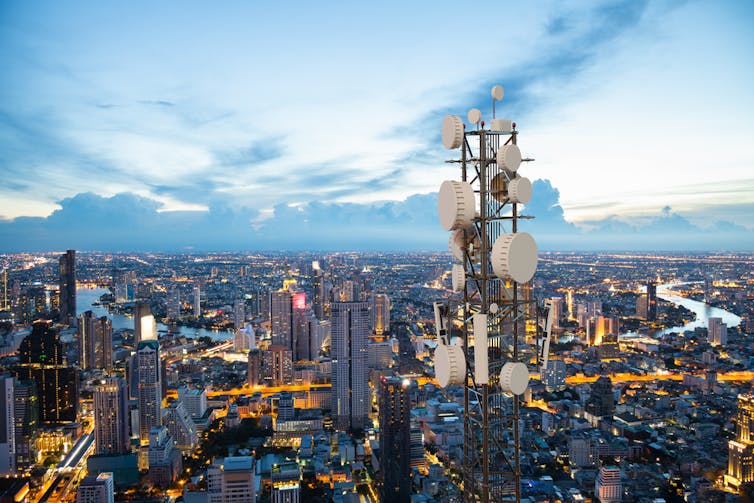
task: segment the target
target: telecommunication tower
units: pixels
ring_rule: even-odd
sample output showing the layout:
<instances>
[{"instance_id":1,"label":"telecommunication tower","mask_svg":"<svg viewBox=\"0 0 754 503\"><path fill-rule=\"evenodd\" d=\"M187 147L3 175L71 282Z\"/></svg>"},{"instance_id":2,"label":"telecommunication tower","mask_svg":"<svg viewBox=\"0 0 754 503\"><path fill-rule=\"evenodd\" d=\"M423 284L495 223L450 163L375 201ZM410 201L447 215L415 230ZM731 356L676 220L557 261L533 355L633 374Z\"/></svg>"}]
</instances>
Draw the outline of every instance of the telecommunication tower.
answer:
<instances>
[{"instance_id":1,"label":"telecommunication tower","mask_svg":"<svg viewBox=\"0 0 754 503\"><path fill-rule=\"evenodd\" d=\"M533 217L523 215L520 207L531 199L532 183L518 172L521 163L534 159L522 159L515 122L495 118L495 103L503 98L503 86L492 87L492 118L486 126L480 110L473 107L468 113L468 129L459 116L445 116L442 125L442 142L448 150L460 149L460 158L446 161L460 166L460 180L445 180L439 189L438 210L441 225L450 232L449 248L454 259L451 273L453 292L447 300L435 303L435 318L438 336L438 346L435 353L435 373L441 387L464 386L463 498L465 502L521 501L520 437L519 422L520 396L526 392L529 381L527 362L542 361L526 341L526 322L537 314L536 301L531 298L530 283L537 267L537 246L532 236L519 230L519 223ZM536 353L541 351L538 338Z\"/></svg>"}]
</instances>

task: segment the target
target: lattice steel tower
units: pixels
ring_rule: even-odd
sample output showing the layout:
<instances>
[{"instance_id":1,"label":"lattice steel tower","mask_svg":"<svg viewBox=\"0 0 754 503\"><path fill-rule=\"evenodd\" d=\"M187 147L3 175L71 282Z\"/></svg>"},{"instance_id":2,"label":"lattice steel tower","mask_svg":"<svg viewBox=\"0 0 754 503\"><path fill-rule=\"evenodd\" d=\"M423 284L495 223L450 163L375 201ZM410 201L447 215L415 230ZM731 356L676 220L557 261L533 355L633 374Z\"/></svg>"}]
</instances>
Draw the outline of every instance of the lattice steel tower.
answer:
<instances>
[{"instance_id":1,"label":"lattice steel tower","mask_svg":"<svg viewBox=\"0 0 754 503\"><path fill-rule=\"evenodd\" d=\"M460 166L460 180L443 181L439 192L438 211L442 226L450 232L449 247L454 259L452 270L453 293L447 301L435 303L435 315L438 333L438 345L435 355L436 375L441 387L464 386L463 496L466 502L521 501L519 398L528 387L529 371L526 362L536 361L535 347L526 343L527 319L536 315L536 302L531 298L529 285L537 266L537 248L532 236L518 229L523 220L533 217L521 215L521 205L529 201L532 191L531 181L517 173L523 158L517 145L518 135L515 122L495 118L495 102L503 98L503 86L494 86L491 91L493 115L486 129L479 109L471 109L468 114L469 129L458 116L446 116L442 125L442 142L447 149L461 149L460 158L447 161Z\"/></svg>"}]
</instances>

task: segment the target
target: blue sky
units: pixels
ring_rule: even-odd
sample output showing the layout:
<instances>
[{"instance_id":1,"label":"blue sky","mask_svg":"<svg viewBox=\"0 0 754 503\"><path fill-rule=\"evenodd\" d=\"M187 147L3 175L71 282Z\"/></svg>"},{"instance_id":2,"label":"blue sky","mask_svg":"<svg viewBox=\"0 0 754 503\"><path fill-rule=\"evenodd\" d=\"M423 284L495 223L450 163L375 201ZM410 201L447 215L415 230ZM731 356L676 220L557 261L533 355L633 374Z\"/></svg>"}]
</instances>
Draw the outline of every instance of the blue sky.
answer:
<instances>
[{"instance_id":1,"label":"blue sky","mask_svg":"<svg viewBox=\"0 0 754 503\"><path fill-rule=\"evenodd\" d=\"M518 122L522 152L538 160L524 168L531 179L542 179L530 208L544 213L534 228L547 248L648 249L754 249L754 31L754 3L746 1L634 1L489 3L464 13L457 2L289 2L284 4L240 2L5 2L0 5L0 221L0 250L83 248L93 249L254 248L444 248L446 236L434 218L434 193L443 180L458 177L439 141L439 123L446 112L461 115L475 105L489 118L489 87L500 82L507 90L497 114Z\"/></svg>"}]
</instances>

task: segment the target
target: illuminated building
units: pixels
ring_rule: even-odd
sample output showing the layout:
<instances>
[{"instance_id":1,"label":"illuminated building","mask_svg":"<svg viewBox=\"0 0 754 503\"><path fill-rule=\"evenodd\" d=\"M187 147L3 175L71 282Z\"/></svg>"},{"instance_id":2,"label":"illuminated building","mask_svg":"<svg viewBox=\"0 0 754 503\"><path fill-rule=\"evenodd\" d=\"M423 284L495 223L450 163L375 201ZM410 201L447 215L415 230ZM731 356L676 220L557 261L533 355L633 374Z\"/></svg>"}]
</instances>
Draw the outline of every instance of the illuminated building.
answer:
<instances>
[{"instance_id":1,"label":"illuminated building","mask_svg":"<svg viewBox=\"0 0 754 503\"><path fill-rule=\"evenodd\" d=\"M129 453L129 427L128 422L129 414L126 385L123 379L119 377L111 377L103 380L100 384L96 386L93 394L94 410L94 423L95 451L97 455L117 455Z\"/></svg>"},{"instance_id":2,"label":"illuminated building","mask_svg":"<svg viewBox=\"0 0 754 503\"><path fill-rule=\"evenodd\" d=\"M34 463L33 450L34 442L37 432L39 420L38 399L38 395L35 381L31 380L16 380L14 389L15 411L15 434L16 466L20 468L28 466Z\"/></svg>"},{"instance_id":3,"label":"illuminated building","mask_svg":"<svg viewBox=\"0 0 754 503\"><path fill-rule=\"evenodd\" d=\"M59 258L59 283L60 305L60 321L71 326L76 316L76 278L75 255L75 250L67 250L66 253Z\"/></svg>"},{"instance_id":4,"label":"illuminated building","mask_svg":"<svg viewBox=\"0 0 754 503\"><path fill-rule=\"evenodd\" d=\"M300 499L300 470L298 464L294 462L287 462L273 466L271 475L272 483L272 503L299 503Z\"/></svg>"},{"instance_id":5,"label":"illuminated building","mask_svg":"<svg viewBox=\"0 0 754 503\"><path fill-rule=\"evenodd\" d=\"M184 405L187 411L192 418L199 418L205 415L207 407L207 397L206 390L202 389L191 389L184 387L178 388L178 398Z\"/></svg>"},{"instance_id":6,"label":"illuminated building","mask_svg":"<svg viewBox=\"0 0 754 503\"><path fill-rule=\"evenodd\" d=\"M200 285L194 285L193 292L194 299L193 302L193 307L194 317L197 318L201 317L201 292Z\"/></svg>"},{"instance_id":7,"label":"illuminated building","mask_svg":"<svg viewBox=\"0 0 754 503\"><path fill-rule=\"evenodd\" d=\"M654 282L650 281L646 284L647 300L647 315L646 317L647 321L655 321L657 317L657 305L656 286Z\"/></svg>"},{"instance_id":8,"label":"illuminated building","mask_svg":"<svg viewBox=\"0 0 754 503\"><path fill-rule=\"evenodd\" d=\"M261 352L259 349L253 349L249 352L247 382L250 387L258 386L264 384L264 377L262 364L263 362Z\"/></svg>"},{"instance_id":9,"label":"illuminated building","mask_svg":"<svg viewBox=\"0 0 754 503\"><path fill-rule=\"evenodd\" d=\"M603 466L600 470L595 481L595 495L601 503L620 503L622 499L622 486L620 470L617 466Z\"/></svg>"},{"instance_id":10,"label":"illuminated building","mask_svg":"<svg viewBox=\"0 0 754 503\"><path fill-rule=\"evenodd\" d=\"M175 446L185 455L190 455L192 451L198 442L198 437L194 423L183 402L179 401L173 401L166 410L164 419L164 423L175 442Z\"/></svg>"},{"instance_id":11,"label":"illuminated building","mask_svg":"<svg viewBox=\"0 0 754 503\"><path fill-rule=\"evenodd\" d=\"M157 326L149 304L140 302L134 306L133 316L134 318L134 344L136 345L143 340L157 340Z\"/></svg>"},{"instance_id":12,"label":"illuminated building","mask_svg":"<svg viewBox=\"0 0 754 503\"><path fill-rule=\"evenodd\" d=\"M177 287L172 287L168 292L166 300L166 311L167 317L172 319L176 319L180 318L181 312L181 308L180 291Z\"/></svg>"},{"instance_id":13,"label":"illuminated building","mask_svg":"<svg viewBox=\"0 0 754 503\"><path fill-rule=\"evenodd\" d=\"M166 487L174 482L182 470L182 460L180 452L174 445L174 440L170 435L165 426L154 426L149 432L148 460L149 478L153 485L160 487Z\"/></svg>"},{"instance_id":14,"label":"illuminated building","mask_svg":"<svg viewBox=\"0 0 754 503\"><path fill-rule=\"evenodd\" d=\"M318 320L310 308L294 310L294 338L296 345L294 356L294 361L313 361L319 357L321 342L321 328Z\"/></svg>"},{"instance_id":15,"label":"illuminated building","mask_svg":"<svg viewBox=\"0 0 754 503\"><path fill-rule=\"evenodd\" d=\"M381 501L409 502L411 493L411 438L410 415L410 393L408 381L395 377L382 377L379 384L380 452L380 497Z\"/></svg>"},{"instance_id":16,"label":"illuminated building","mask_svg":"<svg viewBox=\"0 0 754 503\"><path fill-rule=\"evenodd\" d=\"M566 366L565 362L561 360L549 359L546 367L541 370L540 376L542 381L545 385L548 392L560 391L566 388Z\"/></svg>"},{"instance_id":17,"label":"illuminated building","mask_svg":"<svg viewBox=\"0 0 754 503\"><path fill-rule=\"evenodd\" d=\"M586 411L596 417L612 416L615 411L615 401L613 393L612 380L606 376L601 376L591 385L591 394L586 405Z\"/></svg>"},{"instance_id":18,"label":"illuminated building","mask_svg":"<svg viewBox=\"0 0 754 503\"><path fill-rule=\"evenodd\" d=\"M15 420L14 377L8 374L4 374L0 376L0 475L8 476L14 473L16 468L15 463L16 456L15 445Z\"/></svg>"},{"instance_id":19,"label":"illuminated building","mask_svg":"<svg viewBox=\"0 0 754 503\"><path fill-rule=\"evenodd\" d=\"M97 369L110 370L112 367L112 327L110 319L105 316L99 318L95 317L93 311L87 311L79 316L77 329L79 348L79 363L82 370Z\"/></svg>"},{"instance_id":20,"label":"illuminated building","mask_svg":"<svg viewBox=\"0 0 754 503\"><path fill-rule=\"evenodd\" d=\"M237 330L243 328L245 321L245 310L244 301L241 299L235 301L233 306L234 320L234 326Z\"/></svg>"},{"instance_id":21,"label":"illuminated building","mask_svg":"<svg viewBox=\"0 0 754 503\"><path fill-rule=\"evenodd\" d=\"M114 503L114 478L112 472L103 472L96 476L88 475L83 478L77 490L76 497L76 503Z\"/></svg>"},{"instance_id":22,"label":"illuminated building","mask_svg":"<svg viewBox=\"0 0 754 503\"><path fill-rule=\"evenodd\" d=\"M726 483L738 488L741 484L754 482L754 395L738 395L738 408L736 422L736 439L728 441L729 451L728 469L725 478Z\"/></svg>"},{"instance_id":23,"label":"illuminated building","mask_svg":"<svg viewBox=\"0 0 754 503\"><path fill-rule=\"evenodd\" d=\"M293 371L292 352L287 347L280 345L273 345L268 348L268 350L263 352L263 369L265 382L272 386L277 386L289 384L293 383Z\"/></svg>"},{"instance_id":24,"label":"illuminated building","mask_svg":"<svg viewBox=\"0 0 754 503\"><path fill-rule=\"evenodd\" d=\"M162 385L161 380L161 366L159 352L159 343L155 340L143 340L137 345L136 358L136 370L138 377L138 386L137 390L138 402L139 434L140 445L145 445L149 442L151 429L162 425L161 392Z\"/></svg>"},{"instance_id":25,"label":"illuminated building","mask_svg":"<svg viewBox=\"0 0 754 503\"><path fill-rule=\"evenodd\" d=\"M286 279L283 288L271 293L270 306L270 314L272 337L272 345L285 346L294 353L293 357L298 361L296 335L294 327L295 322L294 317L295 310L304 310L306 306L306 298L305 293L294 291L295 281Z\"/></svg>"},{"instance_id":26,"label":"illuminated building","mask_svg":"<svg viewBox=\"0 0 754 503\"><path fill-rule=\"evenodd\" d=\"M716 317L710 317L708 320L708 342L714 346L723 346L727 345L727 325L722 322L722 318Z\"/></svg>"},{"instance_id":27,"label":"illuminated building","mask_svg":"<svg viewBox=\"0 0 754 503\"><path fill-rule=\"evenodd\" d=\"M337 429L342 430L361 428L365 426L370 408L368 381L367 344L369 329L369 307L367 302L358 302L354 303L332 303L331 308L332 403Z\"/></svg>"},{"instance_id":28,"label":"illuminated building","mask_svg":"<svg viewBox=\"0 0 754 503\"><path fill-rule=\"evenodd\" d=\"M319 263L315 261L312 265L312 279L311 277L313 292L313 307L314 313L318 320L323 320L325 317L325 302L326 296L324 275L322 271L319 267Z\"/></svg>"},{"instance_id":29,"label":"illuminated building","mask_svg":"<svg viewBox=\"0 0 754 503\"><path fill-rule=\"evenodd\" d=\"M384 294L372 294L370 297L370 325L372 333L379 337L383 336L390 331L390 301L388 296Z\"/></svg>"},{"instance_id":30,"label":"illuminated building","mask_svg":"<svg viewBox=\"0 0 754 503\"><path fill-rule=\"evenodd\" d=\"M209 503L229 503L252 502L256 500L255 487L254 456L233 456L224 458L221 463L215 463L208 469L207 474Z\"/></svg>"}]
</instances>

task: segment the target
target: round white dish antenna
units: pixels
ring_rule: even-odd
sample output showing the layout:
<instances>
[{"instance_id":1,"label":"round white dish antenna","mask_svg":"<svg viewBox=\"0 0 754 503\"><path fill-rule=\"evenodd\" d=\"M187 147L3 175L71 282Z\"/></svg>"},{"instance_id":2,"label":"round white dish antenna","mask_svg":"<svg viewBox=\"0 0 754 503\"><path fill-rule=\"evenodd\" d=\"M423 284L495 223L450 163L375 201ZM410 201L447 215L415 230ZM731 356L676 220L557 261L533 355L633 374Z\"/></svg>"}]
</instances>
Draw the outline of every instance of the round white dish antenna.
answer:
<instances>
[{"instance_id":1,"label":"round white dish antenna","mask_svg":"<svg viewBox=\"0 0 754 503\"><path fill-rule=\"evenodd\" d=\"M439 385L443 388L454 385L460 385L464 383L466 378L466 363L464 353L462 347L458 345L451 345L439 344L436 348L434 358L435 375Z\"/></svg>"},{"instance_id":2,"label":"round white dish antenna","mask_svg":"<svg viewBox=\"0 0 754 503\"><path fill-rule=\"evenodd\" d=\"M529 381L529 373L525 364L521 362L506 362L501 371L499 380L502 390L507 393L511 393L515 395L522 395L527 389Z\"/></svg>"},{"instance_id":3,"label":"round white dish antenna","mask_svg":"<svg viewBox=\"0 0 754 503\"><path fill-rule=\"evenodd\" d=\"M475 200L473 188L468 182L449 180L442 183L439 191L438 200L438 212L441 225L447 231L467 226L472 224L475 214Z\"/></svg>"},{"instance_id":4,"label":"round white dish antenna","mask_svg":"<svg viewBox=\"0 0 754 503\"><path fill-rule=\"evenodd\" d=\"M465 272L463 265L459 264L453 264L451 271L451 278L452 288L454 292L459 292L463 290L465 286L466 281Z\"/></svg>"},{"instance_id":5,"label":"round white dish antenna","mask_svg":"<svg viewBox=\"0 0 754 503\"><path fill-rule=\"evenodd\" d=\"M509 144L500 148L497 153L497 164L502 168L515 173L519 167L522 159L520 150L517 145Z\"/></svg>"},{"instance_id":6,"label":"round white dish antenna","mask_svg":"<svg viewBox=\"0 0 754 503\"><path fill-rule=\"evenodd\" d=\"M497 239L492 248L491 259L493 270L496 276L504 280L510 279L519 283L525 283L532 279L537 267L538 260L536 243L530 234L523 232L511 234L504 234Z\"/></svg>"},{"instance_id":7,"label":"round white dish antenna","mask_svg":"<svg viewBox=\"0 0 754 503\"><path fill-rule=\"evenodd\" d=\"M492 87L491 91L491 95L494 100L499 101L503 99L504 94L504 90L502 85L496 85Z\"/></svg>"},{"instance_id":8,"label":"round white dish antenna","mask_svg":"<svg viewBox=\"0 0 754 503\"><path fill-rule=\"evenodd\" d=\"M471 253L471 259L476 262L479 258L479 254L481 247L481 241L473 225L467 227L455 230L451 232L448 243L449 250L454 258L460 262L464 262L465 258L465 253L469 248L470 242L472 246Z\"/></svg>"},{"instance_id":9,"label":"round white dish antenna","mask_svg":"<svg viewBox=\"0 0 754 503\"><path fill-rule=\"evenodd\" d=\"M455 149L461 146L463 139L463 123L461 118L457 116L448 115L443 119L442 126L442 142L446 149Z\"/></svg>"},{"instance_id":10,"label":"round white dish antenna","mask_svg":"<svg viewBox=\"0 0 754 503\"><path fill-rule=\"evenodd\" d=\"M508 196L511 202L526 204L531 199L532 193L532 185L530 180L525 177L518 177L510 181L508 188Z\"/></svg>"},{"instance_id":11,"label":"round white dish antenna","mask_svg":"<svg viewBox=\"0 0 754 503\"><path fill-rule=\"evenodd\" d=\"M481 120L482 114L480 110L476 108L471 108L473 109L470 109L467 116L468 120L471 124L478 124Z\"/></svg>"}]
</instances>

